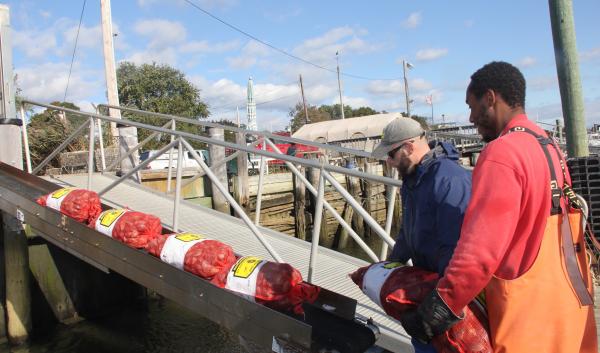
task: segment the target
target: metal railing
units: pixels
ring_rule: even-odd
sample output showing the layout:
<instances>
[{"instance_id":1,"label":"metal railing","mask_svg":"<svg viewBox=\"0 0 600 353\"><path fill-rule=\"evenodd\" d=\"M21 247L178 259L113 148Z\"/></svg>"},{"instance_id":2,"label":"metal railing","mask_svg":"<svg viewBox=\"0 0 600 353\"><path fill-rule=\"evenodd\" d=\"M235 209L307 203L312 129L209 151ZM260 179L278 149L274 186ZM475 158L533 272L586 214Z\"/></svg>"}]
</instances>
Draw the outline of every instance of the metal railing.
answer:
<instances>
[{"instance_id":1,"label":"metal railing","mask_svg":"<svg viewBox=\"0 0 600 353\"><path fill-rule=\"evenodd\" d=\"M260 210L265 157L282 160L290 170L316 198L316 214L313 229L308 281L312 281L317 258L323 209L328 210L373 262L386 257L388 245L394 247L394 241L390 236L396 190L402 183L397 179L372 174L328 164L325 157L318 160L300 158L283 154L273 140L292 142L317 147L324 152L333 151L361 157L369 157L370 153L350 149L338 146L306 141L285 136L275 135L268 132L249 130L165 114L146 112L130 108L102 105L111 108L163 118L169 120L162 126L150 125L131 120L114 118L96 113L84 112L62 107L30 101L23 101L23 103L64 112L74 115L87 117L90 119L80 126L54 151L32 170L28 158L28 168L34 175L40 171L75 138L89 127L88 176L88 188L92 187L96 128L103 121L150 130L152 134L114 162L111 166L128 157L158 134L168 134L172 137L169 143L99 192L101 196L133 175L163 154L169 151L169 186L172 166L173 148L178 145L175 190L168 190L168 194L174 192L173 231L179 231L179 212L182 186L188 185L182 182L183 154L187 150L200 167L200 171L194 178L206 175L228 202L263 246L277 262L284 261L259 230ZM261 163L255 220L250 219L229 192L227 185L223 185L212 170L235 157L240 153L250 153L261 156ZM391 186L387 202L387 215L385 230L330 173L337 173ZM324 191L327 184L334 188L384 242L380 256L377 256L335 209L324 197ZM208 127L220 128L256 137L256 141L250 144L239 144L177 130L175 122L183 122ZM232 149L237 152L220 161L212 160L209 167L188 141L196 141ZM298 169L297 165L319 169L318 188L314 187ZM27 153L29 148L26 136L24 123L24 142ZM104 155L101 132L99 136L101 154ZM103 172L110 168L106 168L104 159L102 166ZM257 143L262 143L262 150L255 147ZM268 144L274 152L265 149ZM23 108L21 113L24 120Z\"/></svg>"}]
</instances>

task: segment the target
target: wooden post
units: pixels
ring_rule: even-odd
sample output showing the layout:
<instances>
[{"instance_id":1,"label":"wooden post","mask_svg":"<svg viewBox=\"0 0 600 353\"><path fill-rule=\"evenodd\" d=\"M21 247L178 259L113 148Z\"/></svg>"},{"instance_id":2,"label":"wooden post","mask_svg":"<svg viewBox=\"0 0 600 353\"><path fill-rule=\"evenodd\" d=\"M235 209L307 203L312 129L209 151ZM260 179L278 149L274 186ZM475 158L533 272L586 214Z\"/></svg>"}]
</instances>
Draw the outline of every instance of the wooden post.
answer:
<instances>
[{"instance_id":1,"label":"wooden post","mask_svg":"<svg viewBox=\"0 0 600 353\"><path fill-rule=\"evenodd\" d=\"M212 182L211 184L213 205L213 209L229 214L230 212L229 205L225 197ZM225 159L225 148L214 144L209 144L209 151L211 165L215 165L218 161ZM212 170L222 184L226 186L228 185L227 177L226 164L222 164L222 165ZM224 140L224 130L220 128L209 128L208 130L210 139Z\"/></svg>"},{"instance_id":2,"label":"wooden post","mask_svg":"<svg viewBox=\"0 0 600 353\"><path fill-rule=\"evenodd\" d=\"M372 183L367 180L362 180L361 184L364 197L364 207L367 212L372 216L372 199L374 196L373 187ZM371 164L370 164L368 159L363 159L363 169L365 173L373 174L373 169ZM364 237L368 239L371 235L371 229L365 221L364 223Z\"/></svg>"},{"instance_id":3,"label":"wooden post","mask_svg":"<svg viewBox=\"0 0 600 353\"><path fill-rule=\"evenodd\" d=\"M339 236L337 240L336 249L341 250L345 249L348 244L348 231L342 226L340 226ZM345 222L351 224L352 217L354 213L353 208L348 202L346 202L343 211L342 216ZM348 186L350 177L346 176L346 182Z\"/></svg>"},{"instance_id":4,"label":"wooden post","mask_svg":"<svg viewBox=\"0 0 600 353\"><path fill-rule=\"evenodd\" d=\"M322 217L319 244L325 246L330 246L332 242L328 234L327 229L327 224L326 211L324 208ZM318 189L320 173L320 169L316 168L310 168L309 176L309 180L315 189ZM316 203L317 197L310 192L310 211L312 215L311 230L314 225L312 222L314 222L316 214L315 213Z\"/></svg>"},{"instance_id":5,"label":"wooden post","mask_svg":"<svg viewBox=\"0 0 600 353\"><path fill-rule=\"evenodd\" d=\"M348 179L347 188L349 192L354 198L358 202L362 205L362 197L360 183L359 179L355 177L349 177ZM352 226L353 228L359 236L364 236L365 227L364 226L363 218L358 212L354 212L352 216ZM357 160L357 165L362 165L362 158L357 159Z\"/></svg>"},{"instance_id":6,"label":"wooden post","mask_svg":"<svg viewBox=\"0 0 600 353\"><path fill-rule=\"evenodd\" d=\"M306 217L305 213L306 205L306 187L302 181L296 175L292 174L293 181L294 199L294 209L295 231L295 236L300 239L306 240ZM297 169L304 175L305 171L304 167L301 166Z\"/></svg>"},{"instance_id":7,"label":"wooden post","mask_svg":"<svg viewBox=\"0 0 600 353\"><path fill-rule=\"evenodd\" d=\"M6 283L6 302L7 330L9 342L13 344L21 344L27 340L32 327L31 314L31 296L29 274L29 260L27 239L23 231L21 222L11 215L3 212L3 229L5 253Z\"/></svg>"},{"instance_id":8,"label":"wooden post","mask_svg":"<svg viewBox=\"0 0 600 353\"><path fill-rule=\"evenodd\" d=\"M241 151L236 160L237 164L237 178L236 176L233 183L234 187L234 197L239 204L245 209L248 206L249 200L248 167L248 161L247 152ZM246 145L245 134L241 133L236 133L236 143L239 145Z\"/></svg>"}]
</instances>

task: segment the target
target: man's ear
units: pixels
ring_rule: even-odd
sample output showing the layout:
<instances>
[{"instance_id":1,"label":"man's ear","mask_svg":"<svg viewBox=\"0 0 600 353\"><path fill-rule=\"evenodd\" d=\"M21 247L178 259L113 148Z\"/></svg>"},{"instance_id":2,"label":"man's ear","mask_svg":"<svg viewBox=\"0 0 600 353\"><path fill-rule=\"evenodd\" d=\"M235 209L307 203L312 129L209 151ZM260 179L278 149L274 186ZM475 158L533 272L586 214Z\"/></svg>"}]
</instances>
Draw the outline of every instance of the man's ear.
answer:
<instances>
[{"instance_id":1,"label":"man's ear","mask_svg":"<svg viewBox=\"0 0 600 353\"><path fill-rule=\"evenodd\" d=\"M496 102L497 98L496 94L492 89L488 89L485 94L485 100L488 107L493 107Z\"/></svg>"}]
</instances>

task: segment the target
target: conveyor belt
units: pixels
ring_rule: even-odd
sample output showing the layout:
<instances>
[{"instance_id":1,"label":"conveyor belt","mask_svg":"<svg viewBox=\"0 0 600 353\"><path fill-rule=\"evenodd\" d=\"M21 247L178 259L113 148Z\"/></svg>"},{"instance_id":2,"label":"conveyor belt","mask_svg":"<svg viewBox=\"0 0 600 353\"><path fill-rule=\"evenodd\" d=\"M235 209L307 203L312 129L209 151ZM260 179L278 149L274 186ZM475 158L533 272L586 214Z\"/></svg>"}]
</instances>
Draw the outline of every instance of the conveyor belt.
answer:
<instances>
[{"instance_id":1,"label":"conveyor belt","mask_svg":"<svg viewBox=\"0 0 600 353\"><path fill-rule=\"evenodd\" d=\"M368 263L361 260L323 247L319 247L314 283L337 293L353 298L358 301L357 314L361 319L371 318L382 333L376 345L394 352L412 352L410 340L398 322L385 315L381 308L368 299L349 278L348 274ZM271 259L269 254L240 219L203 207L182 201L180 208L179 222L181 230L197 232L211 238L219 240L232 246L237 254L260 256L267 259ZM173 199L155 191L131 182L126 182L118 185L103 196L103 202L116 207L125 207L159 216L165 226L171 227L173 214ZM300 270L303 276L307 279L310 248L310 243L289 236L266 228L260 227L261 231L283 259ZM54 177L53 182L83 188L87 187L87 174L63 175ZM100 174L94 174L92 189L98 191L115 181L113 177Z\"/></svg>"}]
</instances>

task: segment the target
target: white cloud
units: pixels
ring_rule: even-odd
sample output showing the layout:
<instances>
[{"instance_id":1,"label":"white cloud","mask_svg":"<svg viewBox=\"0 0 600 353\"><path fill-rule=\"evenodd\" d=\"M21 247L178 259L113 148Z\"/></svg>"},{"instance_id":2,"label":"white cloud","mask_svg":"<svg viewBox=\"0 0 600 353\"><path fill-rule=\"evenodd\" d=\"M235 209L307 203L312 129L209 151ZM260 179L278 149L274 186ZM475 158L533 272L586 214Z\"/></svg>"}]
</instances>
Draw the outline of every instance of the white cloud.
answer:
<instances>
[{"instance_id":1,"label":"white cloud","mask_svg":"<svg viewBox=\"0 0 600 353\"><path fill-rule=\"evenodd\" d=\"M42 18L46 19L51 17L52 15L52 13L50 11L40 10L39 13Z\"/></svg>"},{"instance_id":2,"label":"white cloud","mask_svg":"<svg viewBox=\"0 0 600 353\"><path fill-rule=\"evenodd\" d=\"M422 17L421 12L414 12L409 15L407 19L406 19L402 22L402 26L405 28L411 28L409 29L415 28L421 23L422 19Z\"/></svg>"},{"instance_id":3,"label":"white cloud","mask_svg":"<svg viewBox=\"0 0 600 353\"><path fill-rule=\"evenodd\" d=\"M582 61L591 61L595 59L600 59L600 47L596 47L587 51L580 52L580 57Z\"/></svg>"},{"instance_id":4,"label":"white cloud","mask_svg":"<svg viewBox=\"0 0 600 353\"><path fill-rule=\"evenodd\" d=\"M165 48L161 50L149 49L133 53L124 59L124 61L132 62L137 65L140 65L145 63L150 64L154 62L160 64L166 64L172 66L176 66L177 61L178 57L176 50L173 48Z\"/></svg>"},{"instance_id":5,"label":"white cloud","mask_svg":"<svg viewBox=\"0 0 600 353\"><path fill-rule=\"evenodd\" d=\"M535 91L540 91L553 88L558 87L558 80L557 76L541 76L539 77L535 77L527 80L527 88L531 89Z\"/></svg>"},{"instance_id":6,"label":"white cloud","mask_svg":"<svg viewBox=\"0 0 600 353\"><path fill-rule=\"evenodd\" d=\"M245 69L255 65L259 62L259 58L269 55L271 49L260 43L256 41L251 40L243 47L239 56L227 58L226 60L231 67L238 69Z\"/></svg>"},{"instance_id":7,"label":"white cloud","mask_svg":"<svg viewBox=\"0 0 600 353\"><path fill-rule=\"evenodd\" d=\"M417 51L416 55L416 59L420 61L429 61L437 59L447 55L449 49L445 48L428 48L430 49L425 49Z\"/></svg>"},{"instance_id":8,"label":"white cloud","mask_svg":"<svg viewBox=\"0 0 600 353\"><path fill-rule=\"evenodd\" d=\"M134 31L139 34L148 38L150 41L148 47L160 50L173 45L174 44L184 42L186 35L186 29L180 22L157 19L151 20L142 20L137 22L134 26Z\"/></svg>"},{"instance_id":9,"label":"white cloud","mask_svg":"<svg viewBox=\"0 0 600 353\"><path fill-rule=\"evenodd\" d=\"M529 56L527 56L523 58L518 62L518 66L522 68L526 68L531 67L537 64L537 59L533 57Z\"/></svg>"},{"instance_id":10,"label":"white cloud","mask_svg":"<svg viewBox=\"0 0 600 353\"><path fill-rule=\"evenodd\" d=\"M395 80L391 81L370 81L366 88L367 92L373 95L386 96L393 96L398 94L404 92L404 83L399 80Z\"/></svg>"},{"instance_id":11,"label":"white cloud","mask_svg":"<svg viewBox=\"0 0 600 353\"><path fill-rule=\"evenodd\" d=\"M362 97L353 97L343 96L343 100L344 106L350 106L355 109L362 107L368 106L372 106L371 102L367 99ZM333 99L330 104L339 104L339 96L337 99Z\"/></svg>"},{"instance_id":12,"label":"white cloud","mask_svg":"<svg viewBox=\"0 0 600 353\"><path fill-rule=\"evenodd\" d=\"M54 31L19 31L13 30L13 44L15 48L23 51L27 57L39 58L45 56L48 52L53 51L56 47L57 43Z\"/></svg>"},{"instance_id":13,"label":"white cloud","mask_svg":"<svg viewBox=\"0 0 600 353\"><path fill-rule=\"evenodd\" d=\"M44 102L57 101L62 101L64 96L68 75L69 63L46 63L32 67L26 67L15 70L18 78L17 83L18 87L22 89L22 95L28 99ZM75 67L69 82L69 86L67 96L67 101L74 101L87 100L96 93L97 87L103 87L103 77L102 72L84 72Z\"/></svg>"}]
</instances>

